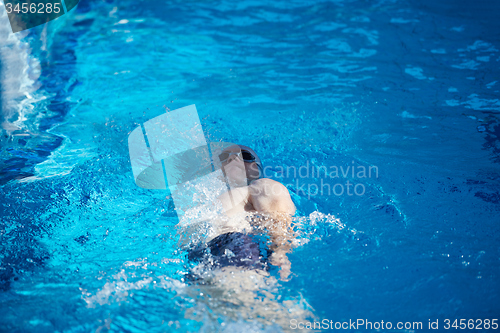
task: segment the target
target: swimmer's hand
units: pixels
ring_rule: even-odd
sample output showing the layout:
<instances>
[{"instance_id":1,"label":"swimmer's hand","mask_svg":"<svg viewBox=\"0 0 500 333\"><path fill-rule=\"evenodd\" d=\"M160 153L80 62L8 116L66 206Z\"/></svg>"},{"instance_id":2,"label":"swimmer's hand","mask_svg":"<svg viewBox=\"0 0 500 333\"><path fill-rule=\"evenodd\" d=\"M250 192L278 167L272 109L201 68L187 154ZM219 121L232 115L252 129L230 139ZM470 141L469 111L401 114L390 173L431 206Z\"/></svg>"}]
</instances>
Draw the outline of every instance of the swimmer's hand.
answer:
<instances>
[{"instance_id":1,"label":"swimmer's hand","mask_svg":"<svg viewBox=\"0 0 500 333\"><path fill-rule=\"evenodd\" d=\"M287 253L290 249L287 250L283 248L277 248L271 255L269 259L272 265L280 267L279 273L280 275L280 279L284 281L288 281L289 279L288 278L291 272L290 270L291 268L291 263L287 257Z\"/></svg>"}]
</instances>

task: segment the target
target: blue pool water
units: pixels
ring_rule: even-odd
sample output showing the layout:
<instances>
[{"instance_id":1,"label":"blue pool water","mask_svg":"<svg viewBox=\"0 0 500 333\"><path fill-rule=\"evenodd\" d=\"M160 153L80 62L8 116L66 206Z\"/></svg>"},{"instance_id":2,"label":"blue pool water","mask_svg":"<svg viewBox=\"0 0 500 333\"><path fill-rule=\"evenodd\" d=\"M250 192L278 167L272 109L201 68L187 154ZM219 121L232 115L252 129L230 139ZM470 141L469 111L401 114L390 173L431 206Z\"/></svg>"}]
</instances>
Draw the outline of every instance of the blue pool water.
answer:
<instances>
[{"instance_id":1,"label":"blue pool water","mask_svg":"<svg viewBox=\"0 0 500 333\"><path fill-rule=\"evenodd\" d=\"M422 322L424 329L403 329L398 331L427 331L428 322L438 320L441 332L447 319L494 319L500 316L500 232L500 36L499 3L491 1L342 0L332 1L172 1L163 5L153 1L81 1L75 11L26 33L10 34L3 5L1 11L0 50L2 113L0 181L0 332L215 332L266 332L293 331L289 320L342 322L361 319L377 322ZM302 243L289 254L292 274L288 281L280 280L277 267L267 276L217 285L191 285L183 279L191 264L178 245L180 234L172 200L166 192L141 189L134 184L127 147L127 135L140 124L164 112L196 103L207 141L232 141L254 147L268 167L268 176L286 184L298 209L294 223ZM337 179L304 172L321 167L340 170ZM286 170L303 167L303 175L287 174ZM370 168L374 172L365 175L349 172ZM356 331L376 331L362 327Z\"/></svg>"}]
</instances>

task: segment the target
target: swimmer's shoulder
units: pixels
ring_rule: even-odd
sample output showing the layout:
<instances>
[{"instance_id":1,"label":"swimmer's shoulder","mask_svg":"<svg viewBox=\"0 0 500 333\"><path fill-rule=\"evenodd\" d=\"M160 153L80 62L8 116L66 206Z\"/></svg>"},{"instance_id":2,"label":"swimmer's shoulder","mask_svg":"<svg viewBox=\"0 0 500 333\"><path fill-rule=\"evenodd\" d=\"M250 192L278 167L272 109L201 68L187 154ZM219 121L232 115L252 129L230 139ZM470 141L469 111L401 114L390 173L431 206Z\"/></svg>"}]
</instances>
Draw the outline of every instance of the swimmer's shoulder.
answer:
<instances>
[{"instance_id":1,"label":"swimmer's shoulder","mask_svg":"<svg viewBox=\"0 0 500 333\"><path fill-rule=\"evenodd\" d=\"M249 195L249 200L257 211L271 214L282 213L293 216L295 213L296 209L288 190L284 185L277 181L267 178L262 178L252 182L248 187Z\"/></svg>"},{"instance_id":2,"label":"swimmer's shoulder","mask_svg":"<svg viewBox=\"0 0 500 333\"><path fill-rule=\"evenodd\" d=\"M255 191L259 191L267 195L278 195L284 192L288 193L287 189L284 185L279 182L269 178L262 178L254 180L249 186L248 185L250 191L254 190Z\"/></svg>"}]
</instances>

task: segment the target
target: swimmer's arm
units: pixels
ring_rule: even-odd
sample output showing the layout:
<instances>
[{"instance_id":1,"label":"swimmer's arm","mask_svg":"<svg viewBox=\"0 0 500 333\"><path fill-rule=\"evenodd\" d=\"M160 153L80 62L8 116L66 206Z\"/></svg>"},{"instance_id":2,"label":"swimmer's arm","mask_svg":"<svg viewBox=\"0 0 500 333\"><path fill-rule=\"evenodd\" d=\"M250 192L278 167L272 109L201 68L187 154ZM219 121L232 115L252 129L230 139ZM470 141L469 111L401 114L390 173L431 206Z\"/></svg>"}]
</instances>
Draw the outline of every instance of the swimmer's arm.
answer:
<instances>
[{"instance_id":1,"label":"swimmer's arm","mask_svg":"<svg viewBox=\"0 0 500 333\"><path fill-rule=\"evenodd\" d=\"M290 275L291 264L287 256L291 249L293 240L295 236L291 226L291 219L296 210L287 188L279 182L265 178L254 181L249 187L249 202L254 209L269 216L272 220L261 220L260 225L268 230L272 243L271 249L273 252L270 258L271 265L280 266L280 278L285 279Z\"/></svg>"}]
</instances>

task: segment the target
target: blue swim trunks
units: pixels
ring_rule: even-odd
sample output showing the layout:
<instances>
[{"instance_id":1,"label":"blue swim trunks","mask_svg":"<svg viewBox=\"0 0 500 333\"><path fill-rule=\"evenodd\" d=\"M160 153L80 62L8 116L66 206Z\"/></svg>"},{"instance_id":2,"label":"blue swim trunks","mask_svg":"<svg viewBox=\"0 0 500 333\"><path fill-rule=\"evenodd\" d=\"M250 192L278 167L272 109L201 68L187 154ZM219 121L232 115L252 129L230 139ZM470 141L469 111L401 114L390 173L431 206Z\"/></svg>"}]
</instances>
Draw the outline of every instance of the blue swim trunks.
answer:
<instances>
[{"instance_id":1,"label":"blue swim trunks","mask_svg":"<svg viewBox=\"0 0 500 333\"><path fill-rule=\"evenodd\" d=\"M262 240L256 235L250 235L239 232L232 232L220 235L213 239L204 246L194 248L188 252L188 259L192 261L209 263L218 268L229 266L236 266L245 269L252 269L269 270L267 260L271 252Z\"/></svg>"}]
</instances>

